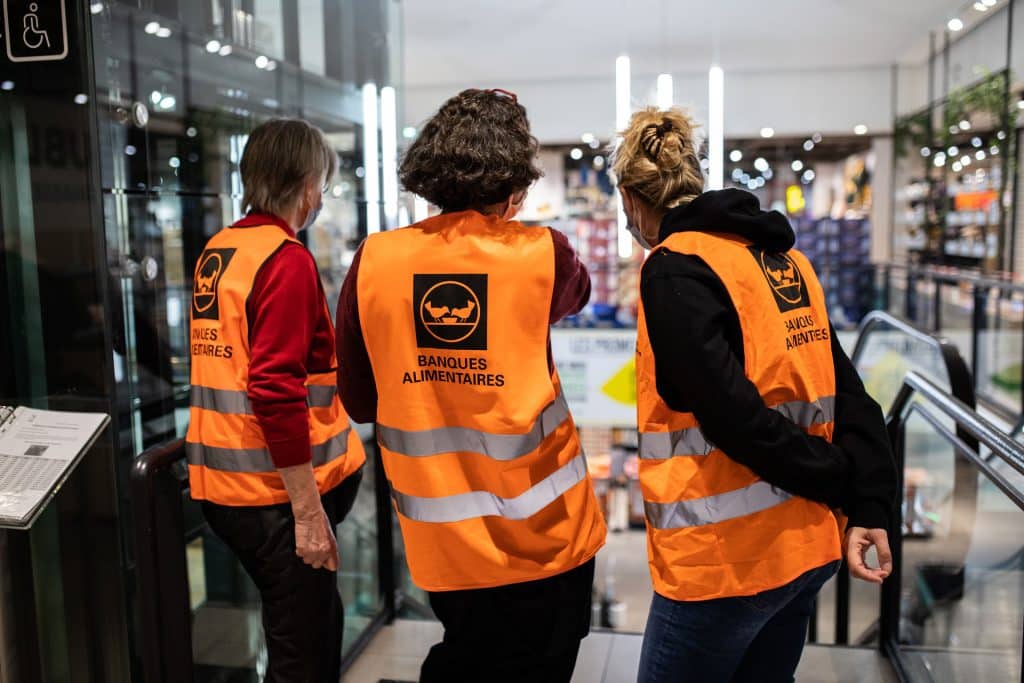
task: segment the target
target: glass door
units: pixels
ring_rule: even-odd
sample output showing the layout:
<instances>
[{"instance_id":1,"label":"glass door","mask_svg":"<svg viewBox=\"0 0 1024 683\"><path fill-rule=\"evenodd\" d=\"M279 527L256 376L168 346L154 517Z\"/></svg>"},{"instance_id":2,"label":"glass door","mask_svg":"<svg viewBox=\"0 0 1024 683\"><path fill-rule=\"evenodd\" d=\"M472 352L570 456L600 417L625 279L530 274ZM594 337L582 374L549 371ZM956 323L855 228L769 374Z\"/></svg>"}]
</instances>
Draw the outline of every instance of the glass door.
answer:
<instances>
[{"instance_id":1,"label":"glass door","mask_svg":"<svg viewBox=\"0 0 1024 683\"><path fill-rule=\"evenodd\" d=\"M315 256L332 310L353 255L365 232L361 138L361 102L355 81L358 70L337 47L328 19L341 20L346 35L358 35L365 8L357 13L349 0L320 0L295 4L278 0L167 0L156 4L161 14L141 11L132 3L93 3L103 207L114 321L113 359L121 427L118 474L123 492L132 460L146 448L184 436L188 421L189 371L188 327L194 264L210 235L240 218L242 189L238 166L250 129L273 116L302 116L324 129L340 158L340 171L331 181L321 219L301 237ZM197 504L185 500L193 632L193 652L198 680L248 680L258 677L266 664L257 590L228 549L207 529ZM354 510L338 531L342 560L339 583L346 609L346 648L353 643L383 607L377 559L374 477L367 471ZM132 548L125 555L125 572L134 572ZM127 498L120 502L128 530L131 522Z\"/></svg>"}]
</instances>

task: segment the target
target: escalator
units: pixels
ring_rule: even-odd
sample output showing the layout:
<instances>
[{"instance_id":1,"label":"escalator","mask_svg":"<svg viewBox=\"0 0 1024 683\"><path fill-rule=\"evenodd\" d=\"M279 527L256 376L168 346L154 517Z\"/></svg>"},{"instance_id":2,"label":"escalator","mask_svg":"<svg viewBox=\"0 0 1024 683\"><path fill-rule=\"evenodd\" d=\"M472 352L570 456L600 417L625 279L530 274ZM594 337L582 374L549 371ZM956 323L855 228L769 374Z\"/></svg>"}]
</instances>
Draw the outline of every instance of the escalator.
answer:
<instances>
[{"instance_id":1,"label":"escalator","mask_svg":"<svg viewBox=\"0 0 1024 683\"><path fill-rule=\"evenodd\" d=\"M972 379L956 346L888 314L877 311L866 317L851 355L870 393L889 409L888 419L905 493L898 520L903 533L892 539L898 570L883 588L851 581L844 569L823 592L799 680L843 681L848 680L970 682L1023 680L1024 584L1024 500L1024 446L975 410ZM254 590L225 553L205 528L188 499L180 441L165 447L150 449L137 460L133 473L133 497L139 523L137 534L146 681L260 681L262 639ZM345 680L363 680L389 651L407 669L440 628L433 624L384 626L400 615L403 601L416 606L415 595L405 596L400 571L405 561L395 543L388 492L377 458L353 524L342 525L344 571L339 575L346 604L356 605L356 627L346 635ZM641 636L597 631L585 644L574 681L617 680L615 671L629 671ZM382 628L387 629L368 660L360 661L359 654ZM359 554L372 545L374 561L360 566ZM607 656L613 650L621 652L614 665Z\"/></svg>"}]
</instances>

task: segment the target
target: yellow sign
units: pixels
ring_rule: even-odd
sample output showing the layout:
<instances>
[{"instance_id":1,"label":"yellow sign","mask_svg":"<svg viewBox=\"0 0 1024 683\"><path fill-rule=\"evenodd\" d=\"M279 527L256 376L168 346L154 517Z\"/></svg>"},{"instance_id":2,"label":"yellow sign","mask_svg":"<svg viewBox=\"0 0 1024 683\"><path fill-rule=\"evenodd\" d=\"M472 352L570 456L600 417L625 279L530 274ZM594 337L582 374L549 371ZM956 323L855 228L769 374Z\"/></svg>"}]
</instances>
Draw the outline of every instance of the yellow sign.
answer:
<instances>
[{"instance_id":1,"label":"yellow sign","mask_svg":"<svg viewBox=\"0 0 1024 683\"><path fill-rule=\"evenodd\" d=\"M793 214L798 213L804 209L806 204L802 189L799 185L793 185L787 186L786 193L786 205L788 213Z\"/></svg>"},{"instance_id":2,"label":"yellow sign","mask_svg":"<svg viewBox=\"0 0 1024 683\"><path fill-rule=\"evenodd\" d=\"M602 392L613 400L626 405L637 405L635 358L631 358L628 362L621 367L602 387Z\"/></svg>"}]
</instances>

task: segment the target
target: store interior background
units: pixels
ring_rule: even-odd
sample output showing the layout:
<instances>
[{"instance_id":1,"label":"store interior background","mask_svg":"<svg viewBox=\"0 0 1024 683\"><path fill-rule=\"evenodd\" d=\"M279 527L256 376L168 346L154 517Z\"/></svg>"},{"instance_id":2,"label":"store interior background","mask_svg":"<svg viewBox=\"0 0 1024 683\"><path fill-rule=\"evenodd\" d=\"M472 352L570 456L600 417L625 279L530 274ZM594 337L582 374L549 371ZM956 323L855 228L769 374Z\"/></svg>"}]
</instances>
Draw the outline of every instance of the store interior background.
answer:
<instances>
[{"instance_id":1,"label":"store interior background","mask_svg":"<svg viewBox=\"0 0 1024 683\"><path fill-rule=\"evenodd\" d=\"M593 297L587 308L552 331L553 351L613 533L599 561L594 625L635 633L642 630L651 593L635 463L635 392L632 375L638 273L644 255L623 230L608 167L615 136L631 109L650 104L684 106L707 130L713 109L722 113L724 187L742 187L789 216L826 289L831 316L849 352L864 314L885 308L955 341L971 361L985 412L1011 432L1021 412L1024 290L981 293L970 277L1016 284L1024 267L1024 219L1017 207L1024 66L1024 7L1011 0L892 2L588 0L120 0L68 4L72 54L62 66L0 64L0 297L8 306L0 330L2 402L109 412L114 424L29 535L0 534L0 664L49 680L139 680L147 640L142 623L131 468L141 452L183 436L188 420L188 319L193 264L207 238L239 215L241 190L237 166L249 129L272 116L304 116L323 128L342 161L317 225L304 234L333 303L358 245L368 232L399 227L437 211L399 188L396 163L425 120L450 96L467 87L513 90L529 112L545 175L532 189L520 219L562 230L592 273ZM240 680L263 665L256 590L187 500L183 530L196 680ZM346 657L358 653L389 617L430 620L425 597L410 584L379 471L368 471L357 506L338 534L344 566L338 580L346 606ZM881 343L858 366L879 402L888 406L909 361ZM940 541L954 475L948 454L941 465L921 463L922 482L937 507L924 511ZM862 634L878 616L878 589L855 584L851 633ZM1000 601L1020 624L1020 586L1011 597L992 590L981 606ZM709 86L711 67L720 67L724 85L720 110ZM960 639L992 614L981 610L956 630ZM821 617L818 640L832 642L831 617ZM821 599L826 613L833 598L830 586ZM372 443L372 425L360 431Z\"/></svg>"},{"instance_id":2,"label":"store interior background","mask_svg":"<svg viewBox=\"0 0 1024 683\"><path fill-rule=\"evenodd\" d=\"M850 353L859 323L871 309L887 308L940 332L975 354L980 395L988 397L991 413L1011 430L1020 410L1022 300L1013 294L985 304L988 326L971 339L977 301L967 286L931 287L931 305L906 303L907 277L882 266L916 264L950 274L972 274L1018 282L1024 247L1016 198L1024 64L1024 13L1004 2L882 2L832 3L735 1L723 3L540 1L494 5L465 1L437 6L406 3L404 137L407 141L445 98L466 87L499 87L515 92L529 113L546 175L532 189L520 219L553 226L567 234L592 273L591 305L553 331L553 350L587 449L591 470L614 531L598 563L596 618L603 626L634 632L643 630L650 596L646 575L642 503L636 478L634 396L630 394L638 273L644 255L622 231L608 165L622 113L616 109L626 89L630 108L671 103L690 111L708 137L711 65L724 73L724 186L753 191L763 205L788 215L825 288L831 318ZM898 387L870 372L874 368L901 369L897 355L871 349L859 367L879 402L886 407ZM870 626L878 590L856 584L852 632L859 634ZM833 641L832 622L822 618L818 637ZM823 612L831 610L833 585L822 596Z\"/></svg>"}]
</instances>

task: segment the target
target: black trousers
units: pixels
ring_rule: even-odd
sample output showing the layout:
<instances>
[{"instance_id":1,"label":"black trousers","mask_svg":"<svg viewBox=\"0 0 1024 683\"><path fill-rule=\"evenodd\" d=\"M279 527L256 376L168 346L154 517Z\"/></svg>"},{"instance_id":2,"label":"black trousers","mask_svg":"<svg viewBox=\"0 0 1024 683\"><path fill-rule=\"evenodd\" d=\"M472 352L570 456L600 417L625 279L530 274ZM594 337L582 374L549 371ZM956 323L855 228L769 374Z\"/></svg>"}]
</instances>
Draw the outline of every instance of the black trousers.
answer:
<instances>
[{"instance_id":1,"label":"black trousers","mask_svg":"<svg viewBox=\"0 0 1024 683\"><path fill-rule=\"evenodd\" d=\"M233 551L260 591L263 623L268 653L267 683L335 683L339 680L344 614L335 572L308 566L295 553L294 519L290 504L261 507L229 507L203 502L203 512L211 528ZM362 476L360 469L322 497L324 508L334 528L344 519L352 507Z\"/></svg>"},{"instance_id":2,"label":"black trousers","mask_svg":"<svg viewBox=\"0 0 1024 683\"><path fill-rule=\"evenodd\" d=\"M568 683L572 676L581 640L589 633L595 560L591 560L574 570L545 579L493 588L429 593L430 604L445 629L443 641L433 646L422 666L420 683L486 682L491 683Z\"/></svg>"}]
</instances>

